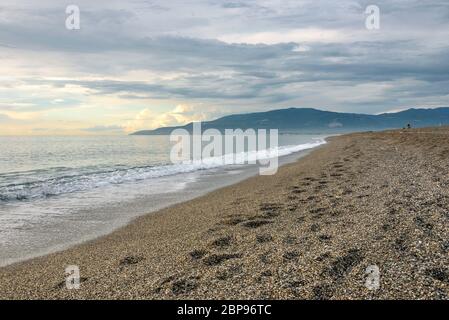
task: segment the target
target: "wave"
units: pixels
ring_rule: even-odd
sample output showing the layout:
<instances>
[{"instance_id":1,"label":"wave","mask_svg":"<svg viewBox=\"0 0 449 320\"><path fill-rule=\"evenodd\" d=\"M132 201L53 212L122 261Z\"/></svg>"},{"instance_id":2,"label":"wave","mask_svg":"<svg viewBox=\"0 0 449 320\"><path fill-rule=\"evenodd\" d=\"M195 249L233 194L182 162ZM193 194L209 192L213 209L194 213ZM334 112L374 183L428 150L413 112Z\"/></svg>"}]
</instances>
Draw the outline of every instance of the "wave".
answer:
<instances>
[{"instance_id":1,"label":"wave","mask_svg":"<svg viewBox=\"0 0 449 320\"><path fill-rule=\"evenodd\" d=\"M36 181L11 184L0 186L0 202L24 201L51 197L69 193L81 192L107 186L134 182L167 176L217 168L233 163L241 164L254 162L258 160L264 160L279 156L284 156L304 150L313 148L326 143L324 139L318 139L314 142L297 145L284 146L260 151L253 151L208 158L198 161L193 161L176 164L165 164L154 166L143 166L96 171L79 174L69 174Z\"/></svg>"}]
</instances>

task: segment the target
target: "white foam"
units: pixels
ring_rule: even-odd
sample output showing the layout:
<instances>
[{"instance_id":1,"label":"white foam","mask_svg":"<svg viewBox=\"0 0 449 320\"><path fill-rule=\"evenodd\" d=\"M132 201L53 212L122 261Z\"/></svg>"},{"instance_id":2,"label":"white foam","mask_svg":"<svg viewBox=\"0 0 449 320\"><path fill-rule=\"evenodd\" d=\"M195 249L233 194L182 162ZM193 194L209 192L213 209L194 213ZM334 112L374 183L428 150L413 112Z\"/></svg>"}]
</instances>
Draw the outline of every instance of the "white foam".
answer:
<instances>
[{"instance_id":1,"label":"white foam","mask_svg":"<svg viewBox=\"0 0 449 320\"><path fill-rule=\"evenodd\" d=\"M324 139L315 139L317 141L298 145L282 146L270 149L258 151L244 152L237 154L230 154L218 157L212 157L199 160L176 164L142 167L135 167L123 169L57 177L46 180L12 185L0 187L0 201L4 202L46 198L52 196L89 190L106 186L133 182L155 178L173 175L217 168L230 164L237 164L254 163L259 160L263 160L270 159L277 156L284 156L304 150L310 149L326 143Z\"/></svg>"}]
</instances>

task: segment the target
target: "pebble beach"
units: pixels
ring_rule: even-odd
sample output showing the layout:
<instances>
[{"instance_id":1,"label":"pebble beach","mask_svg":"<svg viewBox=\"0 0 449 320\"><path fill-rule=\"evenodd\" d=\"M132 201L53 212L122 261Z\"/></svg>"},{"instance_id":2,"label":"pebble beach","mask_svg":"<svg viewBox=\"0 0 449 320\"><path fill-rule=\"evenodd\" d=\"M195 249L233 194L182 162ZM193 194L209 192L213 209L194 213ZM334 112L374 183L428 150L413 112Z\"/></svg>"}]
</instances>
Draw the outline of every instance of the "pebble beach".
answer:
<instances>
[{"instance_id":1,"label":"pebble beach","mask_svg":"<svg viewBox=\"0 0 449 320\"><path fill-rule=\"evenodd\" d=\"M274 176L255 176L237 184L214 191L204 196L138 218L128 225L110 234L63 251L0 268L0 298L5 299L314 299L449 299L449 127L433 128L356 133L329 138L327 143L296 162L283 166ZM81 287L77 290L67 290L65 268L72 265L79 266ZM374 266L379 272L379 286L374 288L367 286L367 277Z\"/></svg>"}]
</instances>

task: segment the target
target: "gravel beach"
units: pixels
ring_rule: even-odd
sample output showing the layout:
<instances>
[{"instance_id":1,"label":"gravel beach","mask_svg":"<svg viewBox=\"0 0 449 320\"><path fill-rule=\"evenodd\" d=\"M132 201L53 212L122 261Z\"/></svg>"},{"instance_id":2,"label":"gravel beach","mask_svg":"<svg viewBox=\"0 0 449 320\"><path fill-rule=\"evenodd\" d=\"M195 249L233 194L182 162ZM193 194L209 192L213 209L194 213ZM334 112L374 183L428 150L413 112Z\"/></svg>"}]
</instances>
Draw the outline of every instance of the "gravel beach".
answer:
<instances>
[{"instance_id":1,"label":"gravel beach","mask_svg":"<svg viewBox=\"0 0 449 320\"><path fill-rule=\"evenodd\" d=\"M276 175L253 177L238 184L215 191L205 196L141 217L111 234L64 251L5 267L0 269L0 298L7 299L449 299L449 127L435 128L359 133L330 138L329 143L296 162L282 167ZM79 265L81 280L80 290L67 290L65 283L65 268L70 265ZM374 266L379 270L379 289L366 287L367 269Z\"/></svg>"}]
</instances>

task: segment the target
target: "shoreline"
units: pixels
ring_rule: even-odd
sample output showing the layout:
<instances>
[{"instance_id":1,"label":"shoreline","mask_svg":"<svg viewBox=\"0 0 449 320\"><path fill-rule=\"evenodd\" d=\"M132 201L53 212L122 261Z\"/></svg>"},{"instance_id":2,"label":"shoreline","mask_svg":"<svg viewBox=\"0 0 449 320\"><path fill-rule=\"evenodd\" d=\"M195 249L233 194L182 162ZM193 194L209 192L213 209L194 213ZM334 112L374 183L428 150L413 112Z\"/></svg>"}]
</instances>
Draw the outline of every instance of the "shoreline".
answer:
<instances>
[{"instance_id":1,"label":"shoreline","mask_svg":"<svg viewBox=\"0 0 449 320\"><path fill-rule=\"evenodd\" d=\"M220 189L237 184L245 180L258 175L259 165L243 165L245 166L234 168L226 168L224 167L211 170L220 170L211 175L207 169L205 174L200 174L183 189L175 192L173 191L149 196L143 200L139 199L128 203L128 208L132 205L133 214L123 214L127 218L122 218L120 224L115 221L111 221L112 226L90 234L87 233L75 240L67 241L42 249L35 253L31 254L25 254L18 258L11 258L6 260L0 264L0 268L2 268L44 257L53 254L65 251L88 242L107 236L122 228L126 227L140 217L146 216L201 197ZM318 146L313 147L279 157L279 167L296 161L323 145ZM118 210L124 210L126 204L120 204L119 209L108 207L102 208L101 211L117 214ZM197 174L198 172L182 174L178 177L182 179L192 180L191 174ZM320 138L325 140L331 136ZM95 212L94 211L87 212L91 214ZM240 172L238 175L234 172ZM143 209L148 207L152 209Z\"/></svg>"},{"instance_id":2,"label":"shoreline","mask_svg":"<svg viewBox=\"0 0 449 320\"><path fill-rule=\"evenodd\" d=\"M0 297L7 299L29 298L40 299L86 298L91 299L123 298L174 299L264 299L306 299L447 298L447 260L444 247L447 237L447 217L439 211L449 205L449 196L443 188L436 189L434 179L442 179L443 172L438 169L446 164L440 156L449 149L442 135L424 134L417 139L400 131L353 133L326 139L328 143L313 150L298 161L284 165L275 176L256 176L188 201L139 217L112 233L65 250L0 268ZM381 289L376 291L367 290L364 280L366 267L379 264L382 280ZM80 266L81 290L66 290L64 269L68 265ZM434 208L436 212L425 215L414 207L419 204L421 209ZM448 134L448 128L431 129ZM418 129L409 133L426 133L426 129ZM418 180L411 171L420 172ZM430 154L427 144L434 143ZM413 206L406 201L412 199Z\"/></svg>"}]
</instances>

